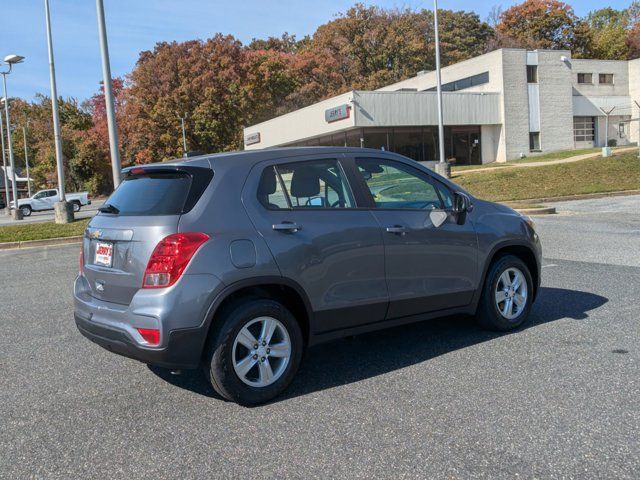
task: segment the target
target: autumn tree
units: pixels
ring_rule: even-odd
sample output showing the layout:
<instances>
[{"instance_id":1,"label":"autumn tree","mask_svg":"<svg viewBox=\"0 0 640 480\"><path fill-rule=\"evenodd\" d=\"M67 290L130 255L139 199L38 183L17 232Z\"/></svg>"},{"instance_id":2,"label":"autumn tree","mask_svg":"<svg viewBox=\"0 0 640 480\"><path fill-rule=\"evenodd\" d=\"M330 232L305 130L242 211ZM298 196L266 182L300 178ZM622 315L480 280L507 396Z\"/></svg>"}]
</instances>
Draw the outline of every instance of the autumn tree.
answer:
<instances>
[{"instance_id":1,"label":"autumn tree","mask_svg":"<svg viewBox=\"0 0 640 480\"><path fill-rule=\"evenodd\" d=\"M576 28L578 20L571 6L558 0L527 0L522 3L514 6L502 12L499 22L496 27L496 31L501 35L516 42L520 46L525 48L572 49L576 41Z\"/></svg>"}]
</instances>

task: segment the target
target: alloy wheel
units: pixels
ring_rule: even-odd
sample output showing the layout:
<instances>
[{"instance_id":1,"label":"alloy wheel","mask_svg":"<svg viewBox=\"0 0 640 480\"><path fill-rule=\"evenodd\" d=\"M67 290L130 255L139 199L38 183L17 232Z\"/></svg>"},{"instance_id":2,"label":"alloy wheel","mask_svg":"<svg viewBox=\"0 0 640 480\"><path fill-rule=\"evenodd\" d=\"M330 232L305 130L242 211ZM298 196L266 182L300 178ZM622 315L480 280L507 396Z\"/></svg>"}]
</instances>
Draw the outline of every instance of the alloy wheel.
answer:
<instances>
[{"instance_id":1,"label":"alloy wheel","mask_svg":"<svg viewBox=\"0 0 640 480\"><path fill-rule=\"evenodd\" d=\"M527 282L523 272L514 267L510 267L501 274L496 285L495 292L495 301L497 309L504 318L508 320L514 320L523 312L527 304L528 297Z\"/></svg>"},{"instance_id":2,"label":"alloy wheel","mask_svg":"<svg viewBox=\"0 0 640 480\"><path fill-rule=\"evenodd\" d=\"M263 316L249 321L238 333L234 341L232 352L233 366L235 372L239 379L246 384L253 387L265 387L274 383L283 375L289 363L291 355L291 342L289 334L283 324L273 317Z\"/></svg>"}]
</instances>

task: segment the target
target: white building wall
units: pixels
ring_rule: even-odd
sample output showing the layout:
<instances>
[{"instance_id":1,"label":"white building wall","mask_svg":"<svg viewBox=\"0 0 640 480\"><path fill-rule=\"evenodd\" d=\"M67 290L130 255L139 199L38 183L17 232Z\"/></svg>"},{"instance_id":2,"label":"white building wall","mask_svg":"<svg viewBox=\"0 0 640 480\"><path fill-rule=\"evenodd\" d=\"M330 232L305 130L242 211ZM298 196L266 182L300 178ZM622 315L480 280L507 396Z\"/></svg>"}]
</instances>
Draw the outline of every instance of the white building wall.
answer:
<instances>
[{"instance_id":1,"label":"white building wall","mask_svg":"<svg viewBox=\"0 0 640 480\"><path fill-rule=\"evenodd\" d=\"M634 101L640 103L640 59L636 59L628 62L629 88L629 95L631 99L632 110L631 111L631 115L633 119L640 119L640 110L634 102ZM630 123L630 141L636 143L640 143L640 121L636 121Z\"/></svg>"},{"instance_id":2,"label":"white building wall","mask_svg":"<svg viewBox=\"0 0 640 480\"><path fill-rule=\"evenodd\" d=\"M570 63L560 60L563 56L570 60L570 51L558 51L540 50L538 54L538 79L540 99L540 144L542 152L547 152L559 150L566 150L574 148L573 129L572 73Z\"/></svg>"},{"instance_id":3,"label":"white building wall","mask_svg":"<svg viewBox=\"0 0 640 480\"><path fill-rule=\"evenodd\" d=\"M526 50L516 49L503 49L503 81L504 85L503 94L503 116L504 122L503 126L504 134L502 139L505 143L502 149L504 156L499 157L497 161L504 161L517 158L522 154L529 155L529 107L526 66L527 56Z\"/></svg>"},{"instance_id":4,"label":"white building wall","mask_svg":"<svg viewBox=\"0 0 640 480\"><path fill-rule=\"evenodd\" d=\"M245 128L244 133L245 138L249 135L259 132L261 141L251 145L245 146L245 150L254 150L289 143L298 139L303 139L346 129L355 126L355 116L352 110L349 118L330 123L325 121L325 113L327 109L350 103L354 92L349 92L278 117L268 121Z\"/></svg>"},{"instance_id":5,"label":"white building wall","mask_svg":"<svg viewBox=\"0 0 640 480\"><path fill-rule=\"evenodd\" d=\"M571 59L572 71L572 81L574 89L574 95L595 96L625 96L629 94L629 69L627 61L600 60L588 59ZM614 85L603 84L599 84L599 73L609 73L614 75ZM592 73L593 84L578 84L577 79L578 73Z\"/></svg>"}]
</instances>

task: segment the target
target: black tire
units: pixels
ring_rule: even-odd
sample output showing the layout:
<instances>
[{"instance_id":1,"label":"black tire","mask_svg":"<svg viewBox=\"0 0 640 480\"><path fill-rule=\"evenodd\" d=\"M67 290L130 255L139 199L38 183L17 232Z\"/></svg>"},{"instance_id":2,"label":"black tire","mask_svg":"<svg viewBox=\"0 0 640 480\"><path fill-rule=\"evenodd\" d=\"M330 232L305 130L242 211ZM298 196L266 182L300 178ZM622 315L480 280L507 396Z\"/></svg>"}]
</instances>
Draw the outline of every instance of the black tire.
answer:
<instances>
[{"instance_id":1,"label":"black tire","mask_svg":"<svg viewBox=\"0 0 640 480\"><path fill-rule=\"evenodd\" d=\"M495 260L488 270L483 288L482 294L476 315L480 325L484 328L495 331L507 331L515 329L522 325L527 321L530 311L534 292L531 274L525 263L517 257L510 255L506 255ZM506 270L512 268L520 270L524 275L526 281L527 293L525 306L518 312L515 318L509 319L502 315L496 300L496 290L501 276Z\"/></svg>"},{"instance_id":2,"label":"black tire","mask_svg":"<svg viewBox=\"0 0 640 480\"><path fill-rule=\"evenodd\" d=\"M214 319L217 324L216 330L209 340L207 360L204 366L205 373L215 391L225 399L247 406L255 405L267 402L282 393L291 382L299 367L302 357L304 345L302 334L299 324L293 316L283 305L276 301L268 299L247 299L231 306ZM242 328L256 318L265 316L275 318L286 328L291 343L291 352L288 363L281 375L274 383L263 387L255 387L244 383L236 373L233 366L233 347L236 337Z\"/></svg>"},{"instance_id":3,"label":"black tire","mask_svg":"<svg viewBox=\"0 0 640 480\"><path fill-rule=\"evenodd\" d=\"M20 208L19 208L22 213L23 217L27 217L31 215L32 211L30 205L23 205L25 206L20 206Z\"/></svg>"},{"instance_id":4,"label":"black tire","mask_svg":"<svg viewBox=\"0 0 640 480\"><path fill-rule=\"evenodd\" d=\"M80 211L81 207L81 206L80 202L76 201L73 201L72 204L73 212L76 213Z\"/></svg>"}]
</instances>

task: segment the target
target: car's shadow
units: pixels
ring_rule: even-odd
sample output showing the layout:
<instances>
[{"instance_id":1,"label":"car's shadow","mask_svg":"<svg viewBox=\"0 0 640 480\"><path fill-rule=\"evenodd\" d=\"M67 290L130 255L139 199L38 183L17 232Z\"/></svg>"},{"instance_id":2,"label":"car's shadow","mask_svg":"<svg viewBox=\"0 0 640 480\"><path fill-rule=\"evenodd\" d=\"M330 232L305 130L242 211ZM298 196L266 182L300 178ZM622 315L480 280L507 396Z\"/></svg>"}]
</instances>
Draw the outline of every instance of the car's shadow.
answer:
<instances>
[{"instance_id":1,"label":"car's shadow","mask_svg":"<svg viewBox=\"0 0 640 480\"><path fill-rule=\"evenodd\" d=\"M561 319L583 320L589 317L588 312L606 303L609 299L592 293L556 288L541 288L529 320L523 328L510 333L498 333L485 331L479 328L472 317L462 316L447 317L370 333L317 346L309 350L298 373L291 385L284 394L274 400L275 402L329 388L355 382L426 361L444 354L473 345ZM149 367L155 374L174 385L204 395L219 398L200 370L185 371L178 376L165 369Z\"/></svg>"}]
</instances>

